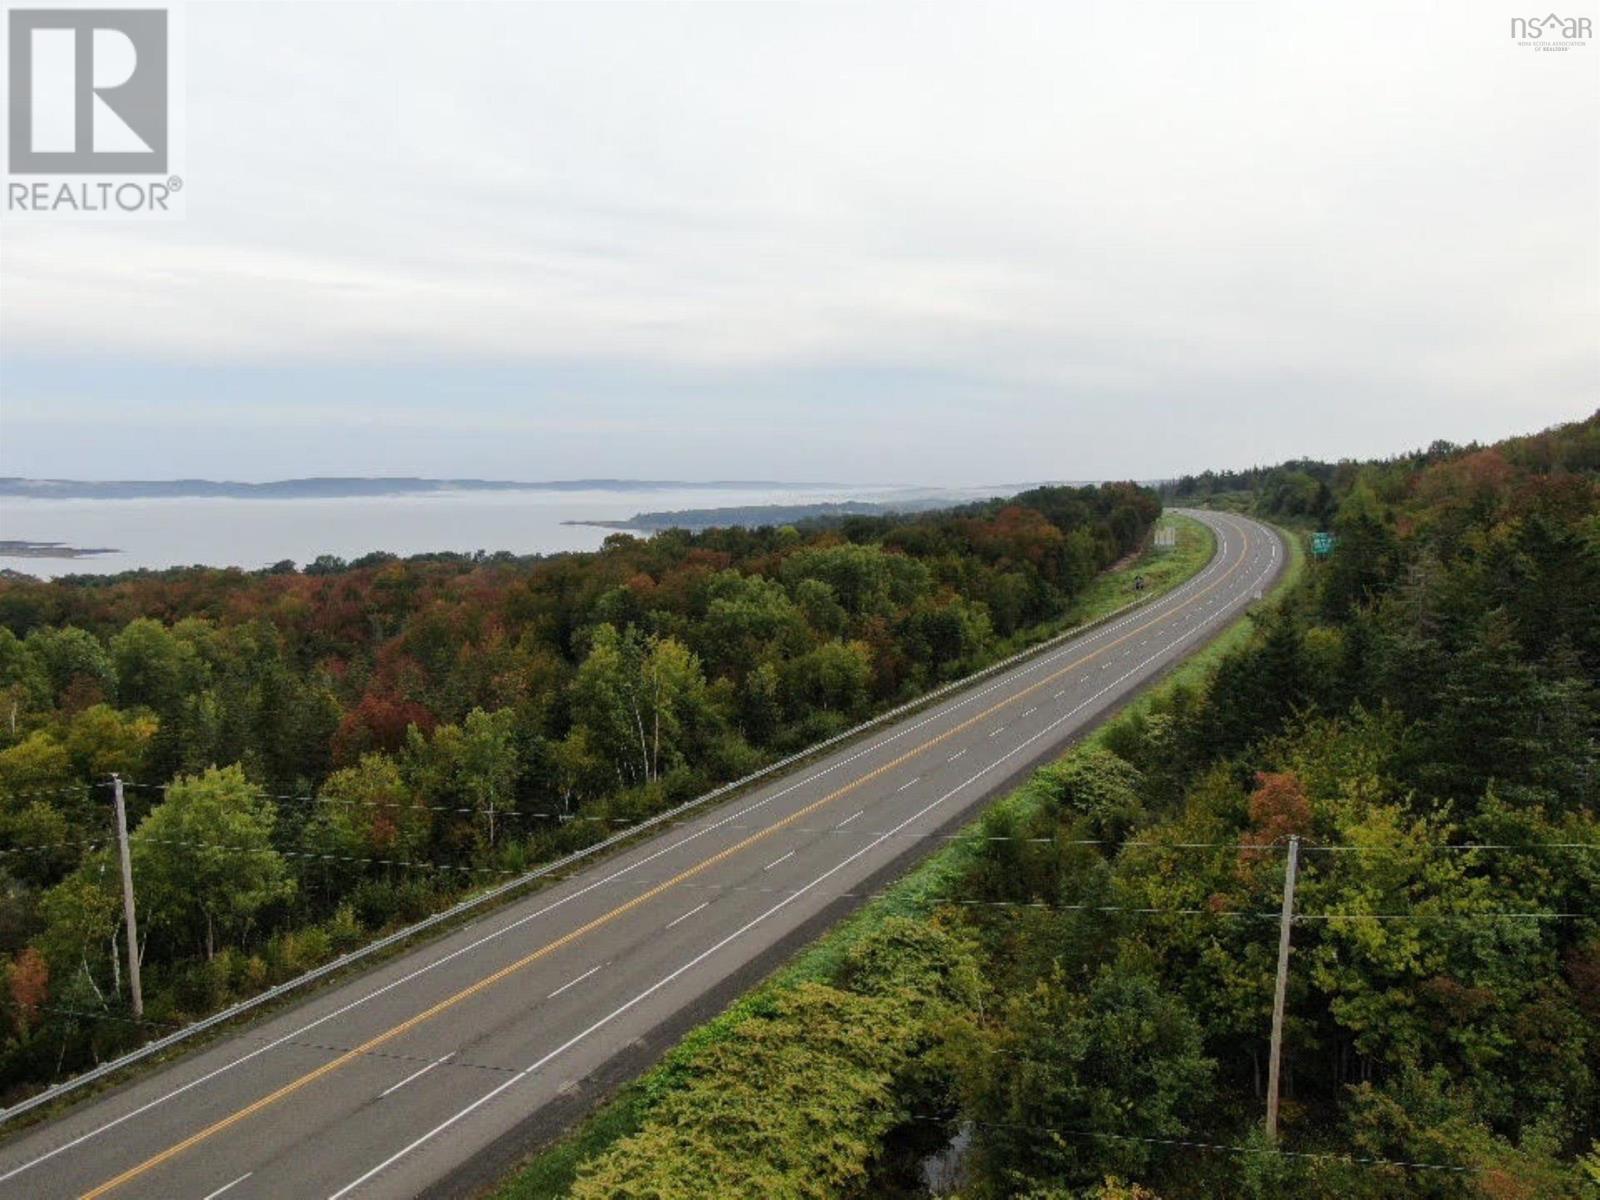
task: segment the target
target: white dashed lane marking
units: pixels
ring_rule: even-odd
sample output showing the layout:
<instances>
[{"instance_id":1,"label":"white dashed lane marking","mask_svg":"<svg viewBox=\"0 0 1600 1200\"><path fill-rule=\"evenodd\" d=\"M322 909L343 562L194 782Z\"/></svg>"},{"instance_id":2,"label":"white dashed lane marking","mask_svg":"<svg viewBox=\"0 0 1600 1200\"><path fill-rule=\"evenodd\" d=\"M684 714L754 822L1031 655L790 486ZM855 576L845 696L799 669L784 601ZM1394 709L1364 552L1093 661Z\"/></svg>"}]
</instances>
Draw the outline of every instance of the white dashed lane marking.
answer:
<instances>
[{"instance_id":1,"label":"white dashed lane marking","mask_svg":"<svg viewBox=\"0 0 1600 1200\"><path fill-rule=\"evenodd\" d=\"M588 978L601 969L602 963L562 985L548 995L546 999L553 999L574 986Z\"/></svg>"},{"instance_id":2,"label":"white dashed lane marking","mask_svg":"<svg viewBox=\"0 0 1600 1200\"><path fill-rule=\"evenodd\" d=\"M666 928L671 928L699 912L709 906L710 901L706 901L669 922Z\"/></svg>"}]
</instances>

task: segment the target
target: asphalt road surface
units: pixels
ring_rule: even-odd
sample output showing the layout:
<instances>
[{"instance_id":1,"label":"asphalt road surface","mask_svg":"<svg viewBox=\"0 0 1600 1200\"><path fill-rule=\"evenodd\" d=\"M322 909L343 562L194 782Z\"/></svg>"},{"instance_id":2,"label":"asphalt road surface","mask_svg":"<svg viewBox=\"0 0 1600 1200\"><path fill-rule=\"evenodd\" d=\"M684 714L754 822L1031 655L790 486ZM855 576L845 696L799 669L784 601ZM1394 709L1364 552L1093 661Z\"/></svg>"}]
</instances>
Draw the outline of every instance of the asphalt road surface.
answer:
<instances>
[{"instance_id":1,"label":"asphalt road surface","mask_svg":"<svg viewBox=\"0 0 1600 1200\"><path fill-rule=\"evenodd\" d=\"M469 1190L531 1141L554 1132L597 1092L653 1059L675 1038L956 828L992 797L1216 633L1269 588L1284 566L1285 549L1272 530L1234 515L1195 512L1217 532L1218 554L1198 576L1155 602L1029 659L572 876L14 1138L0 1149L0 1196L237 1200L447 1195Z\"/></svg>"}]
</instances>

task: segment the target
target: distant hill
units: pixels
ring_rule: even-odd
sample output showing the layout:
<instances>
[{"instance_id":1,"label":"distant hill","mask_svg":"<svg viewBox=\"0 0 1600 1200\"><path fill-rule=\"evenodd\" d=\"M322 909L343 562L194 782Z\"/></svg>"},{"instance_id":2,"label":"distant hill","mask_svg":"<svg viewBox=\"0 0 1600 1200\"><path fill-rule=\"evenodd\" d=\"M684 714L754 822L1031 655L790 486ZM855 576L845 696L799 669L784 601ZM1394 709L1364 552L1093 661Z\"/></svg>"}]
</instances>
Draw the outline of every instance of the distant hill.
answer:
<instances>
[{"instance_id":1,"label":"distant hill","mask_svg":"<svg viewBox=\"0 0 1600 1200\"><path fill-rule=\"evenodd\" d=\"M639 513L625 520L569 520L562 524L590 526L620 530L651 532L672 528L694 531L733 526L752 528L787 525L809 520L914 513L947 508L958 501L951 498L926 497L888 502L843 501L810 504L737 506Z\"/></svg>"},{"instance_id":2,"label":"distant hill","mask_svg":"<svg viewBox=\"0 0 1600 1200\"><path fill-rule=\"evenodd\" d=\"M312 477L255 483L199 479L99 481L0 477L0 497L59 499L234 498L248 499L343 498L419 495L457 491L653 491L688 488L729 489L813 488L839 485L761 480L678 481L674 480L589 479L529 481L403 477Z\"/></svg>"}]
</instances>

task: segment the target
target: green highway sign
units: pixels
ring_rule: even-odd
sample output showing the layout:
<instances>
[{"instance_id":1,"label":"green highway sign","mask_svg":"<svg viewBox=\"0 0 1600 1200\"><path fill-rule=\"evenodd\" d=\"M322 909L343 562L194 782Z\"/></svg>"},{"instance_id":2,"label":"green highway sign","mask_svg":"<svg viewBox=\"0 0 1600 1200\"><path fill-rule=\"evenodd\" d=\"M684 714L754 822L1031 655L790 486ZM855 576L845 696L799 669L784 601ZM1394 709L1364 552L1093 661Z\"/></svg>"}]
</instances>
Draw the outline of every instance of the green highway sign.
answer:
<instances>
[{"instance_id":1,"label":"green highway sign","mask_svg":"<svg viewBox=\"0 0 1600 1200\"><path fill-rule=\"evenodd\" d=\"M1311 545L1313 553L1319 556L1325 556L1331 552L1336 542L1336 537L1332 533L1319 531L1312 534Z\"/></svg>"}]
</instances>

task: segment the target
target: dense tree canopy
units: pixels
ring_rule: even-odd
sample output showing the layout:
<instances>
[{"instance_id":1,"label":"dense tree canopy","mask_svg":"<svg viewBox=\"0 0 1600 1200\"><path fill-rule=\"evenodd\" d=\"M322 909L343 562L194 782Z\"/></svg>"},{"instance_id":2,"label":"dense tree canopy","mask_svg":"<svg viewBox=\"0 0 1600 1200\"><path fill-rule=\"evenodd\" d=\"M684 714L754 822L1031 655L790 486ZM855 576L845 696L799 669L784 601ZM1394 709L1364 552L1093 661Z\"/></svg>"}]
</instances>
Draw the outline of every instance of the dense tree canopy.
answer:
<instances>
[{"instance_id":1,"label":"dense tree canopy","mask_svg":"<svg viewBox=\"0 0 1600 1200\"><path fill-rule=\"evenodd\" d=\"M975 1022L977 1045L953 1074L964 1095L949 1108L952 1129L970 1123L975 1143L971 1195L1101 1196L1108 1175L1136 1180L1158 1197L1592 1197L1600 1152L1600 819L1595 781L1600 745L1600 417L1489 448L1444 446L1383 463L1308 464L1181 481L1177 497L1208 497L1337 534L1337 546L1200 688L1183 688L1044 774L1028 817L997 813L989 828L1013 840L985 842L964 877L970 895L998 903L962 910L999 998ZM1292 834L1304 840L1288 1001L1283 1129L1300 1158L1276 1157L1259 1137L1285 845ZM1434 1170L1343 1162L1344 1154L1436 1166ZM1123 842L1104 853L1078 844L1091 837ZM1185 1141L1238 1147L1205 1153Z\"/></svg>"},{"instance_id":2,"label":"dense tree canopy","mask_svg":"<svg viewBox=\"0 0 1600 1200\"><path fill-rule=\"evenodd\" d=\"M109 1053L138 1034L127 1017L116 872L107 855L110 774L125 779L141 900L145 998L154 1021L179 1021L297 971L383 927L433 910L471 883L501 878L803 746L999 655L1059 620L1092 576L1139 545L1160 510L1154 492L1129 484L1053 489L911 517L854 517L794 527L610 535L600 552L524 560L507 555L323 558L254 572L201 568L43 581L0 580L0 962L10 983L10 1040L0 1047L0 1090L35 1083Z\"/></svg>"},{"instance_id":3,"label":"dense tree canopy","mask_svg":"<svg viewBox=\"0 0 1600 1200\"><path fill-rule=\"evenodd\" d=\"M925 1197L934 1160L960 1196L1074 1200L1281 1200L1594 1200L1600 1189L1600 693L1600 417L1490 448L1444 446L1383 463L1312 464L1182 481L1176 491L1337 533L1339 541L1196 682L1172 687L1036 775L926 868L936 899L915 878L862 920L911 907L961 954L979 982L953 995L911 975L905 985L942 1015L934 1026L844 1028L835 1009L816 1008L816 1033L795 1019L815 994L791 994L779 1022L722 1027L686 1085L667 1075L634 1134L580 1168L580 1195L806 1195L817 1146L848 1145L847 1170L828 1173L826 1195ZM787 1063L786 1086L803 1062L820 1068L826 1100L799 1137L788 1111L744 1103L732 1144L765 1175L694 1175L723 1145L690 1110L732 1086L748 1090L751 1064ZM1267 1142L1262 1127L1286 849L1302 839L1287 995L1280 1142ZM914 1033L927 1041L917 1071L893 1063L860 1070Z\"/></svg>"}]
</instances>

